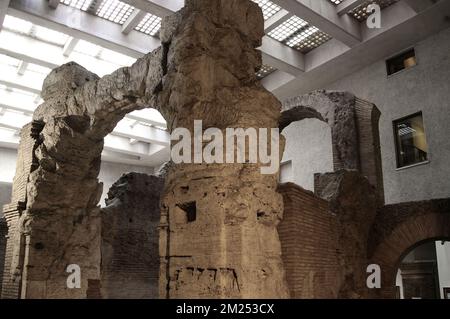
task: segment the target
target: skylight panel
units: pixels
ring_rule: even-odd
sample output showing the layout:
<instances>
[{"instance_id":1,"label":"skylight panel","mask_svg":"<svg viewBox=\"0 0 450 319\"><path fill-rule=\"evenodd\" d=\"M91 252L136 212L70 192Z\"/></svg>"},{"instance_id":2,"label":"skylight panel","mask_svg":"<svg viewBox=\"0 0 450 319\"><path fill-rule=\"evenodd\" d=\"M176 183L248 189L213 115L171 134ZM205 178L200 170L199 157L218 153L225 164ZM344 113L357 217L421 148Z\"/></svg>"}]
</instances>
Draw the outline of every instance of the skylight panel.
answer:
<instances>
[{"instance_id":1,"label":"skylight panel","mask_svg":"<svg viewBox=\"0 0 450 319\"><path fill-rule=\"evenodd\" d=\"M142 32L149 35L154 36L159 32L161 25L161 18L157 16L147 13L143 19L139 23L135 29L138 31Z\"/></svg>"},{"instance_id":2,"label":"skylight panel","mask_svg":"<svg viewBox=\"0 0 450 319\"><path fill-rule=\"evenodd\" d=\"M367 7L371 4L377 4L379 5L381 9L383 9L399 1L397 0L370 0L363 3L347 13L352 16L356 19L361 22L366 20L371 13L367 13Z\"/></svg>"},{"instance_id":3,"label":"skylight panel","mask_svg":"<svg viewBox=\"0 0 450 319\"><path fill-rule=\"evenodd\" d=\"M100 5L96 13L97 16L104 18L108 20L122 25L128 18L131 15L135 8L127 4L117 0L104 0Z\"/></svg>"},{"instance_id":4,"label":"skylight panel","mask_svg":"<svg viewBox=\"0 0 450 319\"><path fill-rule=\"evenodd\" d=\"M280 7L272 2L267 0L251 0L254 2L258 4L263 12L264 20L266 20L268 19L281 10L281 7Z\"/></svg>"},{"instance_id":5,"label":"skylight panel","mask_svg":"<svg viewBox=\"0 0 450 319\"><path fill-rule=\"evenodd\" d=\"M345 0L329 0L330 2L336 5L338 5L344 1Z\"/></svg>"},{"instance_id":6,"label":"skylight panel","mask_svg":"<svg viewBox=\"0 0 450 319\"><path fill-rule=\"evenodd\" d=\"M6 29L20 33L24 33L28 34L31 30L33 26L31 22L14 17L7 15L6 15L4 20L3 27Z\"/></svg>"},{"instance_id":7,"label":"skylight panel","mask_svg":"<svg viewBox=\"0 0 450 319\"><path fill-rule=\"evenodd\" d=\"M93 0L60 0L60 3L73 7L79 9L83 11L87 11Z\"/></svg>"},{"instance_id":8,"label":"skylight panel","mask_svg":"<svg viewBox=\"0 0 450 319\"><path fill-rule=\"evenodd\" d=\"M306 53L318 47L324 43L331 39L331 36L321 31L316 27L310 26L300 33L289 39L286 43L287 45L296 49L304 53Z\"/></svg>"},{"instance_id":9,"label":"skylight panel","mask_svg":"<svg viewBox=\"0 0 450 319\"><path fill-rule=\"evenodd\" d=\"M293 16L283 23L276 28L269 32L269 36L277 40L282 42L298 31L301 30L308 25L308 23L301 19L295 16Z\"/></svg>"},{"instance_id":10,"label":"skylight panel","mask_svg":"<svg viewBox=\"0 0 450 319\"><path fill-rule=\"evenodd\" d=\"M295 16L293 16L273 30L268 33L269 36L289 46L298 50L303 53L306 53L316 48L331 39L331 36L320 30L316 27L310 25L305 21Z\"/></svg>"},{"instance_id":11,"label":"skylight panel","mask_svg":"<svg viewBox=\"0 0 450 319\"><path fill-rule=\"evenodd\" d=\"M273 67L269 65L263 65L260 70L256 73L256 75L258 79L261 79L276 71L276 68Z\"/></svg>"}]
</instances>

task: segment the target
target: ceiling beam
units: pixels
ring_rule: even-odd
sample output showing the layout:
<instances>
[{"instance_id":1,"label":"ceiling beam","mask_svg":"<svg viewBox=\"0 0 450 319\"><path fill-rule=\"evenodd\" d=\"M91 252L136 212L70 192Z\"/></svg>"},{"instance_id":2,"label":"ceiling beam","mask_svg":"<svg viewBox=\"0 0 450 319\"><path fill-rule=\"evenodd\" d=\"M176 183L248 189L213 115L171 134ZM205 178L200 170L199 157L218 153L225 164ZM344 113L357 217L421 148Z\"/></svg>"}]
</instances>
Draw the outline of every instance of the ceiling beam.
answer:
<instances>
[{"instance_id":1,"label":"ceiling beam","mask_svg":"<svg viewBox=\"0 0 450 319\"><path fill-rule=\"evenodd\" d=\"M337 11L338 15L343 15L354 9L360 5L368 1L366 0L345 0L337 6Z\"/></svg>"},{"instance_id":2,"label":"ceiling beam","mask_svg":"<svg viewBox=\"0 0 450 319\"><path fill-rule=\"evenodd\" d=\"M135 9L125 22L122 27L122 33L125 34L129 34L135 28L136 28L139 23L139 22L143 20L146 14L146 12L139 9Z\"/></svg>"},{"instance_id":3,"label":"ceiling beam","mask_svg":"<svg viewBox=\"0 0 450 319\"><path fill-rule=\"evenodd\" d=\"M263 45L259 48L262 52L263 56L263 63L270 65L285 72L295 75L300 74L303 70L303 54L296 50L290 48L267 36L263 36ZM173 1L157 0L148 1L146 0L123 0L127 4L132 5L139 9L161 17L169 15L182 8L184 4L184 0L171 0ZM266 32L282 23L292 15L284 9L279 15L274 15L273 20L269 19L265 24Z\"/></svg>"},{"instance_id":4,"label":"ceiling beam","mask_svg":"<svg viewBox=\"0 0 450 319\"><path fill-rule=\"evenodd\" d=\"M290 12L326 33L351 47L355 46L361 42L360 25L358 21L346 15L341 17L337 13L336 7L328 1L306 0L271 0L276 4Z\"/></svg>"},{"instance_id":5,"label":"ceiling beam","mask_svg":"<svg viewBox=\"0 0 450 319\"><path fill-rule=\"evenodd\" d=\"M0 108L8 110L14 110L12 111L22 112L27 115L31 116L34 112L34 111L24 107L20 106L11 105L3 103L0 102Z\"/></svg>"},{"instance_id":6,"label":"ceiling beam","mask_svg":"<svg viewBox=\"0 0 450 319\"><path fill-rule=\"evenodd\" d=\"M2 28L5 17L7 13L7 9L9 6L10 0L0 0L0 31Z\"/></svg>"},{"instance_id":7,"label":"ceiling beam","mask_svg":"<svg viewBox=\"0 0 450 319\"><path fill-rule=\"evenodd\" d=\"M184 0L173 0L169 1L165 0L120 0L123 2L143 11L147 12L160 17L164 17L170 15L179 10L184 6Z\"/></svg>"},{"instance_id":8,"label":"ceiling beam","mask_svg":"<svg viewBox=\"0 0 450 319\"><path fill-rule=\"evenodd\" d=\"M69 57L78 43L79 41L79 39L72 37L70 37L65 44L62 52L63 56L68 57Z\"/></svg>"},{"instance_id":9,"label":"ceiling beam","mask_svg":"<svg viewBox=\"0 0 450 319\"><path fill-rule=\"evenodd\" d=\"M12 0L8 9L8 14L31 22L69 35L75 38L82 39L115 51L137 58L155 49L161 45L159 39L134 30L127 34L122 34L122 26L75 8L67 6L59 6L57 10L52 10L44 1L26 0Z\"/></svg>"},{"instance_id":10,"label":"ceiling beam","mask_svg":"<svg viewBox=\"0 0 450 319\"><path fill-rule=\"evenodd\" d=\"M269 65L285 72L293 75L297 75L301 74L304 70L304 55L298 51L285 45L278 41L267 36L265 36L262 41L262 45L260 48L263 54L263 63Z\"/></svg>"},{"instance_id":11,"label":"ceiling beam","mask_svg":"<svg viewBox=\"0 0 450 319\"><path fill-rule=\"evenodd\" d=\"M369 65L407 48L440 31L450 26L445 17L450 10L450 1L442 0L423 12L413 15L411 7L407 10L407 4L402 1L398 2L383 10L383 21L381 29L368 29L363 36L364 42L354 51L335 39L331 40L309 53L305 57L305 73L293 80L279 87L272 92L281 100L318 89L322 89L336 81Z\"/></svg>"},{"instance_id":12,"label":"ceiling beam","mask_svg":"<svg viewBox=\"0 0 450 319\"><path fill-rule=\"evenodd\" d=\"M24 75L26 71L29 64L29 63L25 61L21 61L17 69L17 73L20 75Z\"/></svg>"},{"instance_id":13,"label":"ceiling beam","mask_svg":"<svg viewBox=\"0 0 450 319\"><path fill-rule=\"evenodd\" d=\"M265 33L267 34L273 30L293 16L294 15L286 10L282 9L265 21L264 25Z\"/></svg>"}]
</instances>

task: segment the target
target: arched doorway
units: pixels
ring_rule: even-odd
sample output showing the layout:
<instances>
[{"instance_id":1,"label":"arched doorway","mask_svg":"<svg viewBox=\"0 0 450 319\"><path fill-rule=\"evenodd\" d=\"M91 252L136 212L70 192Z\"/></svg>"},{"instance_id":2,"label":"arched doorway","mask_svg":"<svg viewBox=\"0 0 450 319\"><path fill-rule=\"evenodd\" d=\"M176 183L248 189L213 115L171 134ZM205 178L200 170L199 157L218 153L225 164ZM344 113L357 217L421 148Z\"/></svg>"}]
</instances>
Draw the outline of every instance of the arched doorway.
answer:
<instances>
[{"instance_id":1,"label":"arched doorway","mask_svg":"<svg viewBox=\"0 0 450 319\"><path fill-rule=\"evenodd\" d=\"M377 216L371 231L371 235L369 239L369 249L370 263L379 265L381 270L381 288L375 292L376 297L394 299L398 295L396 283L398 269L404 258L416 248L425 243L442 240L446 240L450 238L450 199L438 199L426 201L405 203L389 205L382 207Z\"/></svg>"},{"instance_id":2,"label":"arched doorway","mask_svg":"<svg viewBox=\"0 0 450 319\"><path fill-rule=\"evenodd\" d=\"M436 238L419 242L405 251L398 264L397 268L396 283L397 291L396 298L401 299L440 299L446 298L450 291L450 238Z\"/></svg>"}]
</instances>

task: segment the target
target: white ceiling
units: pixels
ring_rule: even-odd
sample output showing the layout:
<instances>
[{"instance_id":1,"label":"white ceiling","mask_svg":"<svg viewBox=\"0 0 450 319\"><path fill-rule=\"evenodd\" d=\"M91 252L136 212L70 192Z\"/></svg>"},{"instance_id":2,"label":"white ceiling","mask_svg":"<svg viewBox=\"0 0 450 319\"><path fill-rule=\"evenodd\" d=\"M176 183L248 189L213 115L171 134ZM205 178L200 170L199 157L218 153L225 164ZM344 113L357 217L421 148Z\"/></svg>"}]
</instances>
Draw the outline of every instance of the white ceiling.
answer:
<instances>
[{"instance_id":1,"label":"white ceiling","mask_svg":"<svg viewBox=\"0 0 450 319\"><path fill-rule=\"evenodd\" d=\"M74 61L101 76L108 74L120 67L131 65L137 58L159 46L158 32L162 18L183 7L184 0L3 0L0 5L0 147L17 147L19 129L30 120L33 111L42 101L39 96L43 80L51 69L69 61ZM368 29L365 19L368 0L252 0L260 5L264 13L266 34L260 49L263 54L264 67L258 74L264 86L281 99L322 87L326 84L377 60L388 56L449 25L444 18L450 14L450 0L433 1L429 0L370 0L382 6L382 29ZM104 160L148 166L157 166L168 159L169 136L165 130L165 121L156 110L147 109L129 114L105 141Z\"/></svg>"}]
</instances>

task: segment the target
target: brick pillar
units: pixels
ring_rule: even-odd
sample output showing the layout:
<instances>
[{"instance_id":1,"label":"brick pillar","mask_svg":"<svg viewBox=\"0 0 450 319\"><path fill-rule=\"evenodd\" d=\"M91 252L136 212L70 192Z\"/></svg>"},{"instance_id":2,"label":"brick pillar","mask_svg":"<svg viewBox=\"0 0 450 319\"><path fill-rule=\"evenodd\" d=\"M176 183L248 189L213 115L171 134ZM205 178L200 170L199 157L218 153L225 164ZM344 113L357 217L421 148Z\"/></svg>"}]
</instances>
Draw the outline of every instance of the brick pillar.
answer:
<instances>
[{"instance_id":1,"label":"brick pillar","mask_svg":"<svg viewBox=\"0 0 450 319\"><path fill-rule=\"evenodd\" d=\"M18 221L23 209L23 203L16 205L10 204L4 206L3 212L5 217L7 227L6 234L6 245L5 249L1 295L1 299L20 299L21 277L20 268L22 264L23 252L20 240L20 235L18 231Z\"/></svg>"}]
</instances>

